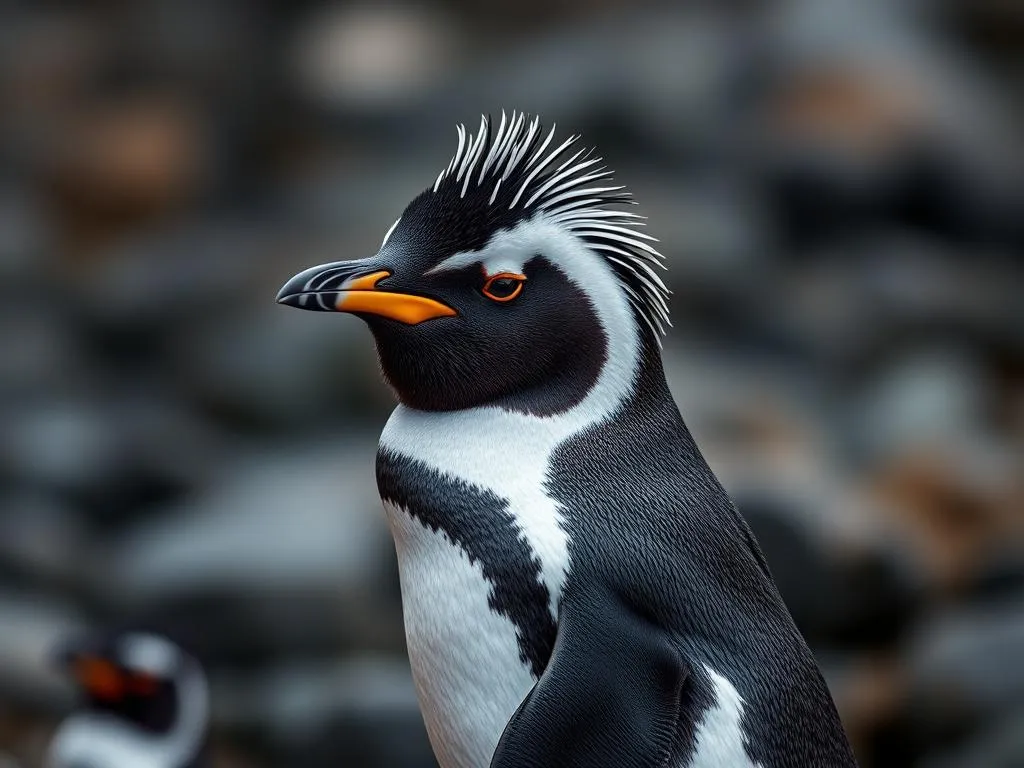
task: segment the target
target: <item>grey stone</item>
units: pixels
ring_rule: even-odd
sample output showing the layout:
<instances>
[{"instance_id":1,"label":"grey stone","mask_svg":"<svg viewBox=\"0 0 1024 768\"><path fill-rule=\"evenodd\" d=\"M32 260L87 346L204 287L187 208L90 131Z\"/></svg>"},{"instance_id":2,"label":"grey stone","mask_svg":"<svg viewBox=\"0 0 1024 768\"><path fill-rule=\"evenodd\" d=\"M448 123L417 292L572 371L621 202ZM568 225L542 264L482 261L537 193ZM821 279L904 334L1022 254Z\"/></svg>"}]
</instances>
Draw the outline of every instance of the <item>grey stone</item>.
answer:
<instances>
[{"instance_id":1,"label":"grey stone","mask_svg":"<svg viewBox=\"0 0 1024 768\"><path fill-rule=\"evenodd\" d=\"M88 625L79 610L69 603L41 593L5 592L0 592L0 654L0 696L33 707L50 708L57 711L66 706L70 699L71 692L69 684L59 676L50 663L50 653L66 638L84 629Z\"/></svg>"},{"instance_id":2,"label":"grey stone","mask_svg":"<svg viewBox=\"0 0 1024 768\"><path fill-rule=\"evenodd\" d=\"M202 651L240 654L306 647L317 649L348 644L394 646L400 642L400 611L395 591L392 547L375 487L373 465L375 437L364 435L356 442L351 435L312 444L286 446L240 458L211 489L170 506L150 520L139 523L114 545L106 589L113 602L129 613L140 612L202 627Z\"/></svg>"},{"instance_id":3,"label":"grey stone","mask_svg":"<svg viewBox=\"0 0 1024 768\"><path fill-rule=\"evenodd\" d=\"M297 28L290 57L296 91L322 108L373 112L395 108L423 98L452 72L465 41L453 34L452 23L441 8L424 9L412 5L395 7L371 5L319 7L302 19Z\"/></svg>"},{"instance_id":4,"label":"grey stone","mask_svg":"<svg viewBox=\"0 0 1024 768\"><path fill-rule=\"evenodd\" d=\"M40 271L39 267L47 250L52 244L52 232L42 211L37 198L28 188L6 185L0 188L0 291L7 293L10 289L38 279Z\"/></svg>"},{"instance_id":5,"label":"grey stone","mask_svg":"<svg viewBox=\"0 0 1024 768\"><path fill-rule=\"evenodd\" d=\"M67 396L93 378L87 366L87 361L71 329L71 321L67 314L60 311L48 300L40 300L38 293L43 289L33 289L5 299L0 307L0 349L4 350L0 358L0 394L10 400L33 400L44 394L51 396Z\"/></svg>"},{"instance_id":6,"label":"grey stone","mask_svg":"<svg viewBox=\"0 0 1024 768\"><path fill-rule=\"evenodd\" d=\"M985 723L1002 714L1024 705L1024 667L1020 663L1020 650L1024 645L1024 597L1019 594L1012 598L946 611L920 624L916 629L908 646L908 681L912 710L930 734L957 726Z\"/></svg>"},{"instance_id":7,"label":"grey stone","mask_svg":"<svg viewBox=\"0 0 1024 768\"><path fill-rule=\"evenodd\" d=\"M21 487L59 494L82 505L82 512L99 521L114 523L137 514L142 506L165 501L181 493L199 487L215 473L225 442L221 434L157 390L149 387L98 398L66 397L35 401L31 407L11 407L6 430L0 434L0 467Z\"/></svg>"},{"instance_id":8,"label":"grey stone","mask_svg":"<svg viewBox=\"0 0 1024 768\"><path fill-rule=\"evenodd\" d=\"M276 305L268 294L265 307L239 315L210 329L200 338L183 339L179 369L183 385L199 402L230 420L295 432L344 422L375 406L383 417L389 396L377 376L374 343L364 324L350 316L327 313L301 313Z\"/></svg>"},{"instance_id":9,"label":"grey stone","mask_svg":"<svg viewBox=\"0 0 1024 768\"><path fill-rule=\"evenodd\" d=\"M49 585L67 585L78 577L83 566L88 560L86 553L91 543L81 517L72 509L55 499L41 494L23 493L0 497L0 568L18 576L21 580Z\"/></svg>"},{"instance_id":10,"label":"grey stone","mask_svg":"<svg viewBox=\"0 0 1024 768\"><path fill-rule=\"evenodd\" d=\"M161 350L156 345L162 335L217 313L220 308L243 305L260 292L260 284L274 244L274 231L269 225L251 221L214 221L193 222L173 229L138 236L119 243L77 286L78 298L85 322L103 341L134 337L151 339L154 353ZM273 301L273 292L267 287L267 299Z\"/></svg>"},{"instance_id":11,"label":"grey stone","mask_svg":"<svg viewBox=\"0 0 1024 768\"><path fill-rule=\"evenodd\" d=\"M8 473L25 485L76 493L88 492L111 482L116 478L121 464L118 452L118 442L99 404L84 400L67 399L42 403L29 408L16 409L10 406L5 417L5 430L0 436L0 460L8 469Z\"/></svg>"},{"instance_id":12,"label":"grey stone","mask_svg":"<svg viewBox=\"0 0 1024 768\"><path fill-rule=\"evenodd\" d=\"M359 656L343 661L298 659L278 665L256 678L214 681L218 720L228 727L260 729L286 757L288 764L322 768L340 764L360 766L396 765L428 768L436 765L426 734L407 660Z\"/></svg>"},{"instance_id":13,"label":"grey stone","mask_svg":"<svg viewBox=\"0 0 1024 768\"><path fill-rule=\"evenodd\" d=\"M1024 764L1024 711L1016 710L1009 713L998 715L993 722L981 728L966 739L966 743L952 749L944 750L942 754L928 757L921 761L922 768L1018 768Z\"/></svg>"},{"instance_id":14,"label":"grey stone","mask_svg":"<svg viewBox=\"0 0 1024 768\"><path fill-rule=\"evenodd\" d=\"M956 442L965 434L974 432L982 419L984 404L990 400L989 381L969 352L935 346L907 350L866 388L850 425L853 436L869 453L879 456L890 455L915 446Z\"/></svg>"}]
</instances>

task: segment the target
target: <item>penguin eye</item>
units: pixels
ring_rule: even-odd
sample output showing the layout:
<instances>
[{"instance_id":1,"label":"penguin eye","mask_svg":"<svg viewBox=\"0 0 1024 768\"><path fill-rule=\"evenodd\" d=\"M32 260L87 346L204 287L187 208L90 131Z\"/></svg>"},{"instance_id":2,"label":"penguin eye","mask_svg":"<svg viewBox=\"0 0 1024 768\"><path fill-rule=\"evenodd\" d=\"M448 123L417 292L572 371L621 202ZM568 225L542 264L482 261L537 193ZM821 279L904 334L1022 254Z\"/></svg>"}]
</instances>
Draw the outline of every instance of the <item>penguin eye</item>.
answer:
<instances>
[{"instance_id":1,"label":"penguin eye","mask_svg":"<svg viewBox=\"0 0 1024 768\"><path fill-rule=\"evenodd\" d=\"M517 297L522 292L523 282L527 279L524 275L512 273L501 273L487 278L482 290L483 294L494 301L507 302Z\"/></svg>"}]
</instances>

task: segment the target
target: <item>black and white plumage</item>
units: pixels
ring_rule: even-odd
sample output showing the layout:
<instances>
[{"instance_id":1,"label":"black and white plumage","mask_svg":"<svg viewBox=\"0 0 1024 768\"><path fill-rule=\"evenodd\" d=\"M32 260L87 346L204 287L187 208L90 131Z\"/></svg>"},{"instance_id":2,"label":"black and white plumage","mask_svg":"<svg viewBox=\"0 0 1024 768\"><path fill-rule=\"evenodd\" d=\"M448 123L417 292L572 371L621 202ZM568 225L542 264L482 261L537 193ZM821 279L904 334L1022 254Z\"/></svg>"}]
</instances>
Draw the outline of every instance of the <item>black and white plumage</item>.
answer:
<instances>
[{"instance_id":1,"label":"black and white plumage","mask_svg":"<svg viewBox=\"0 0 1024 768\"><path fill-rule=\"evenodd\" d=\"M427 728L442 768L530 766L665 766L669 768L851 766L854 760L823 678L778 594L757 544L693 442L668 391L661 364L660 336L667 323L667 292L656 271L661 258L597 160L515 113L493 132L486 118L476 136L459 129L459 150L431 187L410 203L373 258L314 266L289 280L277 300L308 309L354 312L369 322L385 376L401 401L381 435L376 476L398 552L409 653Z\"/></svg>"},{"instance_id":2,"label":"black and white plumage","mask_svg":"<svg viewBox=\"0 0 1024 768\"><path fill-rule=\"evenodd\" d=\"M70 675L81 692L82 703L59 727L51 743L47 759L47 768L203 768L208 718L208 698L206 678L198 661L164 636L138 631L120 631L79 640L62 648L57 661L63 671Z\"/></svg>"}]
</instances>

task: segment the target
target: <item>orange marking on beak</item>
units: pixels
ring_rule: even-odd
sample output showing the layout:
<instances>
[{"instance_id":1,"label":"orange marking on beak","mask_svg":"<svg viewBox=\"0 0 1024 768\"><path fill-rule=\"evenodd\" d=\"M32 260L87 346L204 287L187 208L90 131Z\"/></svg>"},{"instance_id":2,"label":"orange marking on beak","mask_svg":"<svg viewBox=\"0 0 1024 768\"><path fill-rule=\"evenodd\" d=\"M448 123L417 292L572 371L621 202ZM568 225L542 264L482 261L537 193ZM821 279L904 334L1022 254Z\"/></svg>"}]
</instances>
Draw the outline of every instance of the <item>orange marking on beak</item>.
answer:
<instances>
[{"instance_id":1,"label":"orange marking on beak","mask_svg":"<svg viewBox=\"0 0 1024 768\"><path fill-rule=\"evenodd\" d=\"M92 657L87 657L77 660L74 664L74 677L86 691L100 699L112 701L123 698L126 692L125 677L113 664L106 660Z\"/></svg>"},{"instance_id":2,"label":"orange marking on beak","mask_svg":"<svg viewBox=\"0 0 1024 768\"><path fill-rule=\"evenodd\" d=\"M352 279L339 294L335 307L339 311L354 313L372 313L411 325L435 318L457 315L456 311L443 303L426 297L378 290L375 285L382 279L390 275L389 271L380 271Z\"/></svg>"}]
</instances>

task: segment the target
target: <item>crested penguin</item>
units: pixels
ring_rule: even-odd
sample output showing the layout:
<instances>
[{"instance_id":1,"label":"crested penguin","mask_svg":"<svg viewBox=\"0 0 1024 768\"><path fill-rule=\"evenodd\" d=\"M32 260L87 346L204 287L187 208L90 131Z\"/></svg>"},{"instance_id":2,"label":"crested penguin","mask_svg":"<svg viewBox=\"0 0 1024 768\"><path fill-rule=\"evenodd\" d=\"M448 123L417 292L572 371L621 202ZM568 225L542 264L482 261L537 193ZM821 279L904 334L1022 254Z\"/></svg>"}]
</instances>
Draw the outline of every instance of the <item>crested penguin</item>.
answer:
<instances>
[{"instance_id":1,"label":"crested penguin","mask_svg":"<svg viewBox=\"0 0 1024 768\"><path fill-rule=\"evenodd\" d=\"M72 678L82 694L82 706L59 725L49 749L46 768L201 768L206 765L204 756L208 714L207 681L198 661L164 636L136 630L83 637L60 648L54 658L61 670Z\"/></svg>"},{"instance_id":2,"label":"crested penguin","mask_svg":"<svg viewBox=\"0 0 1024 768\"><path fill-rule=\"evenodd\" d=\"M497 127L485 116L475 135L459 125L456 153L431 186L411 201L387 232L376 256L315 266L287 280L276 300L296 308L357 314L371 327L384 377L400 401L380 435L376 478L397 551L408 651L427 732L442 768L573 766L664 766L668 768L829 768L856 763L822 674L778 593L757 542L699 451L679 413L662 372L661 337L668 323L668 291L658 274L663 260L638 215L625 208L631 197L575 134L562 141L523 114L502 115Z\"/></svg>"}]
</instances>

